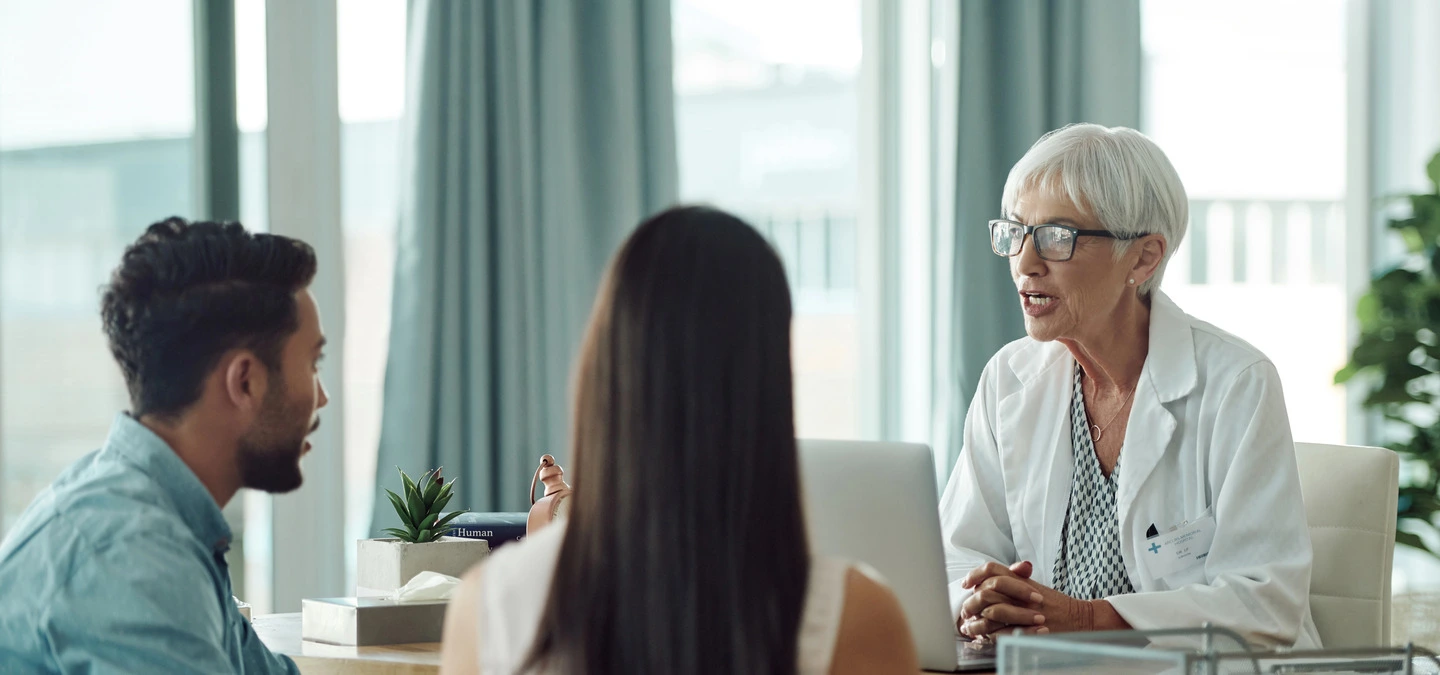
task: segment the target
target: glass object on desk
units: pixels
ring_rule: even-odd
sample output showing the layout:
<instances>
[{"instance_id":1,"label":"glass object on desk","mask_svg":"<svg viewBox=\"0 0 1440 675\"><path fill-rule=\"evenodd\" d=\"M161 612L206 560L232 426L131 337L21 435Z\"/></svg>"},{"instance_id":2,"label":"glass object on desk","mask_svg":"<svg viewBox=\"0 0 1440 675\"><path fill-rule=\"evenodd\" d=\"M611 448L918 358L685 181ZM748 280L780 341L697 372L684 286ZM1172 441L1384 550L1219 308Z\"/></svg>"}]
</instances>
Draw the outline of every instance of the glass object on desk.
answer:
<instances>
[{"instance_id":1,"label":"glass object on desk","mask_svg":"<svg viewBox=\"0 0 1440 675\"><path fill-rule=\"evenodd\" d=\"M1440 674L1440 662L1431 651L1413 646L1364 649L1269 651L1250 646L1238 634L1223 628L1206 626L1201 628L1148 631L1115 631L1037 636L1026 635L1006 636L999 638L998 675L1017 675L1039 673L1112 673L1130 675L1254 675L1278 673L1349 673Z\"/></svg>"}]
</instances>

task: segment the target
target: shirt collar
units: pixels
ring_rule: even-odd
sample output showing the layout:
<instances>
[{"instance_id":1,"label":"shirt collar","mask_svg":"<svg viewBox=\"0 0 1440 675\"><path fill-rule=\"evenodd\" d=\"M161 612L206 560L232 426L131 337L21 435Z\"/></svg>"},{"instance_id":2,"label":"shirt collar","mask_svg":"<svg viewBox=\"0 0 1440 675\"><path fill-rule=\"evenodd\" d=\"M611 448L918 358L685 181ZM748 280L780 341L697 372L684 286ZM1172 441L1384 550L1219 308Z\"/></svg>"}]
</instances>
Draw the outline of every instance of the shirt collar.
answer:
<instances>
[{"instance_id":1,"label":"shirt collar","mask_svg":"<svg viewBox=\"0 0 1440 675\"><path fill-rule=\"evenodd\" d=\"M219 553L228 549L232 533L218 504L196 475L164 440L127 413L118 413L112 425L103 451L137 468L148 476L155 484L159 492L167 497L179 515L200 542Z\"/></svg>"},{"instance_id":2,"label":"shirt collar","mask_svg":"<svg viewBox=\"0 0 1440 675\"><path fill-rule=\"evenodd\" d=\"M1194 344L1192 321L1167 295L1157 289L1154 293L1151 305L1149 353L1145 368L1161 401L1166 402L1177 400L1186 396L1194 390L1198 382L1198 367Z\"/></svg>"}]
</instances>

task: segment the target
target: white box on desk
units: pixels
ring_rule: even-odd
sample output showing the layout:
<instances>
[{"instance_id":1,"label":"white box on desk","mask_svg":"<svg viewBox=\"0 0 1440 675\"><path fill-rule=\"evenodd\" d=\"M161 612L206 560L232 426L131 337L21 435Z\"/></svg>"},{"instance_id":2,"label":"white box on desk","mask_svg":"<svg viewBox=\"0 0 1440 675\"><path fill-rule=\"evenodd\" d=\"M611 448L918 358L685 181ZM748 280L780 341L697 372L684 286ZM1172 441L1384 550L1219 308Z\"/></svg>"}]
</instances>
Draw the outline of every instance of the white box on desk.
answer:
<instances>
[{"instance_id":1,"label":"white box on desk","mask_svg":"<svg viewBox=\"0 0 1440 675\"><path fill-rule=\"evenodd\" d=\"M302 599L302 639L310 641L349 646L361 646L437 642L441 641L445 614L448 604L447 600L399 603L383 597L343 597L345 598Z\"/></svg>"}]
</instances>

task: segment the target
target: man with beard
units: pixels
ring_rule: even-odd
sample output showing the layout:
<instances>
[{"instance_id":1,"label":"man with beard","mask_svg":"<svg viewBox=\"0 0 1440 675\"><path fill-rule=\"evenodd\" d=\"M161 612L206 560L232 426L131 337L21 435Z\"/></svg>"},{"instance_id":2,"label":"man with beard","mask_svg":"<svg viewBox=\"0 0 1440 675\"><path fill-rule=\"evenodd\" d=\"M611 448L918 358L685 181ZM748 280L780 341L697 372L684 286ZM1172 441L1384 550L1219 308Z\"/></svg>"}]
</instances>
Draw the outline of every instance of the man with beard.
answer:
<instances>
[{"instance_id":1,"label":"man with beard","mask_svg":"<svg viewBox=\"0 0 1440 675\"><path fill-rule=\"evenodd\" d=\"M318 427L317 413L328 401L317 371L325 342L315 301L307 289L317 269L314 251L302 242L280 236L250 233L238 224L195 223L172 218L151 226L125 253L102 297L102 318L109 345L127 383L131 410L117 415L104 445L65 470L27 509L0 547L0 673L235 673L298 672L291 659L270 653L234 606L225 555L232 535L220 511L242 487L277 493L291 491L302 484L300 458L311 448L306 436Z\"/></svg>"}]
</instances>

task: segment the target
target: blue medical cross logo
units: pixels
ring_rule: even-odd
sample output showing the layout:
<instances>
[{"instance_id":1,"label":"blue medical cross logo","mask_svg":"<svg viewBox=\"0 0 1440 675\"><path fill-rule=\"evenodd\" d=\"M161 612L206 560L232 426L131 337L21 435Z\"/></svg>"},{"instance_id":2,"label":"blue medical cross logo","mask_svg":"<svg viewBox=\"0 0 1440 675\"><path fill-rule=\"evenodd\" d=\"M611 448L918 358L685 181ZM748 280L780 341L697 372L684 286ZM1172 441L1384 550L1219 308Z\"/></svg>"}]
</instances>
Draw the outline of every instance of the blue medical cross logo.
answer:
<instances>
[{"instance_id":1,"label":"blue medical cross logo","mask_svg":"<svg viewBox=\"0 0 1440 675\"><path fill-rule=\"evenodd\" d=\"M1149 548L1149 549L1152 554L1158 553L1161 547L1157 544L1153 543Z\"/></svg>"}]
</instances>

